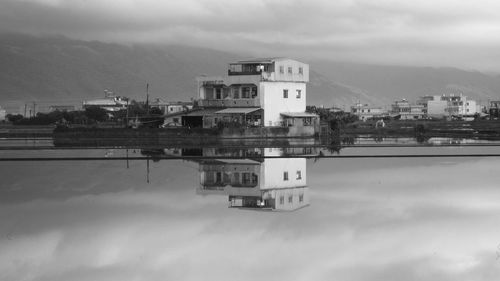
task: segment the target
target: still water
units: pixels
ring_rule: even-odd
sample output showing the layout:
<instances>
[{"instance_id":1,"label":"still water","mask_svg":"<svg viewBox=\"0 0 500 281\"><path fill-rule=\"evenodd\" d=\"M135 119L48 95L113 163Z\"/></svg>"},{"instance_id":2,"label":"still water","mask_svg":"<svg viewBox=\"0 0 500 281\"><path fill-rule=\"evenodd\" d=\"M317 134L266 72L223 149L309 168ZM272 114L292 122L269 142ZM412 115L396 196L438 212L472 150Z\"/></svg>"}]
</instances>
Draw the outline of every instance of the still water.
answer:
<instances>
[{"instance_id":1,"label":"still water","mask_svg":"<svg viewBox=\"0 0 500 281\"><path fill-rule=\"evenodd\" d=\"M151 150L131 149L72 149L0 150L0 263L0 280L333 280L496 280L500 274L500 157L493 155L499 146L406 148L374 147L352 147L336 153L322 152L324 156L348 155L361 157L317 157L322 149L289 151L278 148L263 148L247 150L244 157L227 157L235 152L204 149L201 157L166 157L183 155L178 150L164 149L157 158L151 156ZM362 157L368 155L396 155L399 148L402 157ZM436 155L440 157L411 157L411 155Z\"/></svg>"}]
</instances>

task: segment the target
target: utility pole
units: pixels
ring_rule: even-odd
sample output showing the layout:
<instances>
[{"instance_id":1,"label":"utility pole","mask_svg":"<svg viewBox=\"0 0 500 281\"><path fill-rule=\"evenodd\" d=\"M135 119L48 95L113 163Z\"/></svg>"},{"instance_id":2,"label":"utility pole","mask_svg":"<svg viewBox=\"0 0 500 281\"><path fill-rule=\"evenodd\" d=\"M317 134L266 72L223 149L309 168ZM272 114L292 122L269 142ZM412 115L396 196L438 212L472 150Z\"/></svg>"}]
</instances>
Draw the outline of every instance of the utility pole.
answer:
<instances>
[{"instance_id":1,"label":"utility pole","mask_svg":"<svg viewBox=\"0 0 500 281\"><path fill-rule=\"evenodd\" d=\"M149 83L147 83L146 93L147 95L146 99L146 103L147 115L149 115Z\"/></svg>"},{"instance_id":2,"label":"utility pole","mask_svg":"<svg viewBox=\"0 0 500 281\"><path fill-rule=\"evenodd\" d=\"M36 117L36 103L34 100L33 105L33 117Z\"/></svg>"},{"instance_id":3,"label":"utility pole","mask_svg":"<svg viewBox=\"0 0 500 281\"><path fill-rule=\"evenodd\" d=\"M24 115L23 115L25 119L26 117L27 109L27 105L25 102L24 107Z\"/></svg>"}]
</instances>

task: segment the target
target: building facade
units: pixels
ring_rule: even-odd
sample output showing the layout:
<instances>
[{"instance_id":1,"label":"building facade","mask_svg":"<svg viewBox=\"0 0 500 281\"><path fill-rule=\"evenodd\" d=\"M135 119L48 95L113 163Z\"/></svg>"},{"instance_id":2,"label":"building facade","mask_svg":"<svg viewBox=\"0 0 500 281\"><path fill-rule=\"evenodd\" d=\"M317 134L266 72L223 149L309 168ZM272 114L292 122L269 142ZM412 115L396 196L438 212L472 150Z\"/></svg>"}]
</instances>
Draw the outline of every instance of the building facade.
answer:
<instances>
[{"instance_id":1,"label":"building facade","mask_svg":"<svg viewBox=\"0 0 500 281\"><path fill-rule=\"evenodd\" d=\"M286 58L268 58L240 61L229 64L228 75L223 77L198 77L199 98L198 105L206 110L202 117L193 113L188 125L201 125L205 127L213 127L221 123L237 123L252 126L274 127L279 126L314 127L319 125L319 117L314 114L306 113L306 84L309 80L309 65ZM209 113L210 109L214 112Z\"/></svg>"},{"instance_id":2,"label":"building facade","mask_svg":"<svg viewBox=\"0 0 500 281\"><path fill-rule=\"evenodd\" d=\"M351 107L351 113L357 116L361 120L366 120L375 118L379 118L383 117L386 113L381 107L369 106L371 105L358 103L356 105L352 106Z\"/></svg>"},{"instance_id":3,"label":"building facade","mask_svg":"<svg viewBox=\"0 0 500 281\"><path fill-rule=\"evenodd\" d=\"M401 120L409 120L420 119L424 118L425 114L424 109L425 109L423 105L419 104L410 104L406 99L402 99L402 100L395 101L392 105L392 109L391 111L393 115L399 115Z\"/></svg>"},{"instance_id":4,"label":"building facade","mask_svg":"<svg viewBox=\"0 0 500 281\"><path fill-rule=\"evenodd\" d=\"M455 116L471 116L477 113L479 113L478 108L476 101L469 98L461 94L458 95L452 94L448 95L426 96L421 98L422 103L426 103L426 107L427 115L432 117Z\"/></svg>"}]
</instances>

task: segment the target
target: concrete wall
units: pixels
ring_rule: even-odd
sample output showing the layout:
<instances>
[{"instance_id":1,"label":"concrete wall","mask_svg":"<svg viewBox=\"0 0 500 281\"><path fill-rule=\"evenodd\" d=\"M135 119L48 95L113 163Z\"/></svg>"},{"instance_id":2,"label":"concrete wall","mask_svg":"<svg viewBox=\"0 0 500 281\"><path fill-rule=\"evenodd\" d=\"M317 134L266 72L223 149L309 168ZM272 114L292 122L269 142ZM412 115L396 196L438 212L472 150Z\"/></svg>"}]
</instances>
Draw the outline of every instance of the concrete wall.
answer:
<instances>
[{"instance_id":1,"label":"concrete wall","mask_svg":"<svg viewBox=\"0 0 500 281\"><path fill-rule=\"evenodd\" d=\"M305 112L306 106L306 83L288 82L261 82L259 87L261 106L264 110L264 126L277 126L281 125L282 118L280 113L285 112ZM288 89L288 98L283 98L283 90ZM297 90L301 90L301 98L296 98Z\"/></svg>"},{"instance_id":2,"label":"concrete wall","mask_svg":"<svg viewBox=\"0 0 500 281\"><path fill-rule=\"evenodd\" d=\"M447 101L438 100L434 100L432 101L428 101L427 106L427 111L428 115L448 115L448 112L446 112L446 107L447 109L448 105Z\"/></svg>"},{"instance_id":3,"label":"concrete wall","mask_svg":"<svg viewBox=\"0 0 500 281\"><path fill-rule=\"evenodd\" d=\"M304 63L289 59L285 59L281 60L275 60L275 70L273 79L276 81L286 81L309 82L309 65ZM290 66L293 69L291 74L287 71ZM303 72L301 75L299 72L299 67L302 67ZM283 67L283 73L280 72L280 67Z\"/></svg>"}]
</instances>

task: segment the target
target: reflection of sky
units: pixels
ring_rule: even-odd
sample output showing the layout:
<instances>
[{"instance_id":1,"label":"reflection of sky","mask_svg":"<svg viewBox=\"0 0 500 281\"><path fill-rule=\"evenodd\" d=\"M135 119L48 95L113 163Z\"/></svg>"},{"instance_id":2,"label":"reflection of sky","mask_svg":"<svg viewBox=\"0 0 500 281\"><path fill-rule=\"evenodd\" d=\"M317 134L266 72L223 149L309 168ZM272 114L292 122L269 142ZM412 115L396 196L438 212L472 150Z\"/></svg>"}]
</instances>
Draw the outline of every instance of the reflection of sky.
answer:
<instances>
[{"instance_id":1,"label":"reflection of sky","mask_svg":"<svg viewBox=\"0 0 500 281\"><path fill-rule=\"evenodd\" d=\"M228 209L226 197L195 195L195 189L199 182L197 164L183 161L162 161L150 164L150 185L146 184L146 165L144 161L132 161L127 171L124 161L11 163L0 162L2 182L0 193L0 280L248 280L253 279L282 280L493 280L500 274L500 259L496 260L500 236L500 192L498 188L500 159L496 158L399 159L324 159L308 162L308 181L311 197L311 206L292 213L266 213Z\"/></svg>"}]
</instances>

